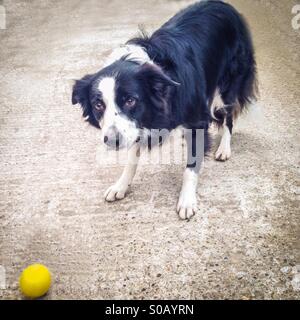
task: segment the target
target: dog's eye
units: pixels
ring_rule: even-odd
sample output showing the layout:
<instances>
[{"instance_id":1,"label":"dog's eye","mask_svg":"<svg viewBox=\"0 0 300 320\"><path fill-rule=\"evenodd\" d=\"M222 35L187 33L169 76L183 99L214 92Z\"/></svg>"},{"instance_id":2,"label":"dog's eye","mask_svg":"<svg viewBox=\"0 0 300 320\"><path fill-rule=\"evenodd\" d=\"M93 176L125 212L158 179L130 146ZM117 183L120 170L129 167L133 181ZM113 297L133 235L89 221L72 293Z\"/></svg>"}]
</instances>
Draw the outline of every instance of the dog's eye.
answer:
<instances>
[{"instance_id":1,"label":"dog's eye","mask_svg":"<svg viewBox=\"0 0 300 320\"><path fill-rule=\"evenodd\" d=\"M126 99L124 106L127 108L129 108L129 109L134 107L136 103L136 99L132 97L130 97Z\"/></svg>"},{"instance_id":2,"label":"dog's eye","mask_svg":"<svg viewBox=\"0 0 300 320\"><path fill-rule=\"evenodd\" d=\"M96 106L94 106L96 110L103 112L105 109L105 105L102 101L98 101L95 105Z\"/></svg>"}]
</instances>

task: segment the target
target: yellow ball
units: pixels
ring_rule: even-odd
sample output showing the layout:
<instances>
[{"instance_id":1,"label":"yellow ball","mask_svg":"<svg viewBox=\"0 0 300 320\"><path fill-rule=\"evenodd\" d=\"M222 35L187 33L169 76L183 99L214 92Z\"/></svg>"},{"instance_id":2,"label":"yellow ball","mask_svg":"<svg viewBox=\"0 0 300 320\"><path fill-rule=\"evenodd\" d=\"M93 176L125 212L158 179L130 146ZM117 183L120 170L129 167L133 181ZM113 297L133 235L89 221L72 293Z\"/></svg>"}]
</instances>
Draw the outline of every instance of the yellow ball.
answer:
<instances>
[{"instance_id":1,"label":"yellow ball","mask_svg":"<svg viewBox=\"0 0 300 320\"><path fill-rule=\"evenodd\" d=\"M49 290L51 283L51 276L49 271L44 265L38 264L33 264L24 269L20 277L19 282L21 291L26 297L33 298L37 298L43 296Z\"/></svg>"}]
</instances>

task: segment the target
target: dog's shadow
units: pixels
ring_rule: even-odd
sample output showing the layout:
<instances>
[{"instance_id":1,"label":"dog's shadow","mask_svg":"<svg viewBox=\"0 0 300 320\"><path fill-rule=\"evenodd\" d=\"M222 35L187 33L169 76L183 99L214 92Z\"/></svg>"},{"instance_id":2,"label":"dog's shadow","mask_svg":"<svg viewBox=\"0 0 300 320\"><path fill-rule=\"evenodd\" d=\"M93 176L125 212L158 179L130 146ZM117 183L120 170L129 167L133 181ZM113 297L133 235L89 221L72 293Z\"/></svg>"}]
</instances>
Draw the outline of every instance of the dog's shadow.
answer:
<instances>
[{"instance_id":1,"label":"dog's shadow","mask_svg":"<svg viewBox=\"0 0 300 320\"><path fill-rule=\"evenodd\" d=\"M226 170L230 170L231 164L232 162L232 170L236 170L236 165L239 164L241 159L249 155L253 160L253 156L261 159L261 155L265 153L267 149L270 150L270 145L261 137L259 138L250 133L237 131L232 135L232 157L227 161ZM157 166L157 172L158 178L152 175L149 178L149 184L147 184L147 188L157 190L161 197L170 197L170 193L174 199L177 199L180 191L182 180L183 172L185 168L185 163L178 165L173 164L169 165ZM216 134L212 137L210 150L205 157L205 162L209 162L209 167L213 167L215 165L224 166L224 162L215 161L214 155L220 143L221 135ZM150 187L155 184L155 188ZM242 162L240 165L243 166ZM213 177L213 175L208 174Z\"/></svg>"}]
</instances>

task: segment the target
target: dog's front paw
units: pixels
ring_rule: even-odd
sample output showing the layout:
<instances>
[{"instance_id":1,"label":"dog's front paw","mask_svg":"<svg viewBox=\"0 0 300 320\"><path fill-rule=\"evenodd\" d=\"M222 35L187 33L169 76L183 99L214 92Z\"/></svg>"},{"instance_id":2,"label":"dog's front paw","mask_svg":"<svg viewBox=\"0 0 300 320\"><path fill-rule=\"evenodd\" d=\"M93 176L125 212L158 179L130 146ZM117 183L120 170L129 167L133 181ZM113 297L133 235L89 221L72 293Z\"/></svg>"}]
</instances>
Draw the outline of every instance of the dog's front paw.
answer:
<instances>
[{"instance_id":1,"label":"dog's front paw","mask_svg":"<svg viewBox=\"0 0 300 320\"><path fill-rule=\"evenodd\" d=\"M184 192L182 191L179 198L177 206L177 214L178 212L180 218L184 220L186 219L189 220L196 213L197 209L197 202L196 193L192 192Z\"/></svg>"},{"instance_id":2,"label":"dog's front paw","mask_svg":"<svg viewBox=\"0 0 300 320\"><path fill-rule=\"evenodd\" d=\"M123 199L125 197L129 186L126 184L119 182L116 183L107 189L104 195L105 200L109 202L113 202L114 201Z\"/></svg>"}]
</instances>

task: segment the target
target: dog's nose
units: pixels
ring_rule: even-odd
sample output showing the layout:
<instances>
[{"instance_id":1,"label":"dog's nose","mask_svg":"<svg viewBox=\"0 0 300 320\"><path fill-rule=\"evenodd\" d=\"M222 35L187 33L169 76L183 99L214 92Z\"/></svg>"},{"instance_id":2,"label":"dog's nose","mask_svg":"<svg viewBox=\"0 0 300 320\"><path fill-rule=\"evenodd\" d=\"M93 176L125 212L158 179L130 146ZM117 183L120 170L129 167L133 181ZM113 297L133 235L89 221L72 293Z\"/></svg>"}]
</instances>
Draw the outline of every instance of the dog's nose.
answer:
<instances>
[{"instance_id":1,"label":"dog's nose","mask_svg":"<svg viewBox=\"0 0 300 320\"><path fill-rule=\"evenodd\" d=\"M121 143L122 136L121 135L117 130L115 127L113 127L108 129L103 138L105 144L110 147L116 149L118 149Z\"/></svg>"},{"instance_id":2,"label":"dog's nose","mask_svg":"<svg viewBox=\"0 0 300 320\"><path fill-rule=\"evenodd\" d=\"M119 134L118 133L116 137L114 137L105 135L104 138L104 143L108 145L109 146L111 146L118 145L120 142Z\"/></svg>"}]
</instances>

